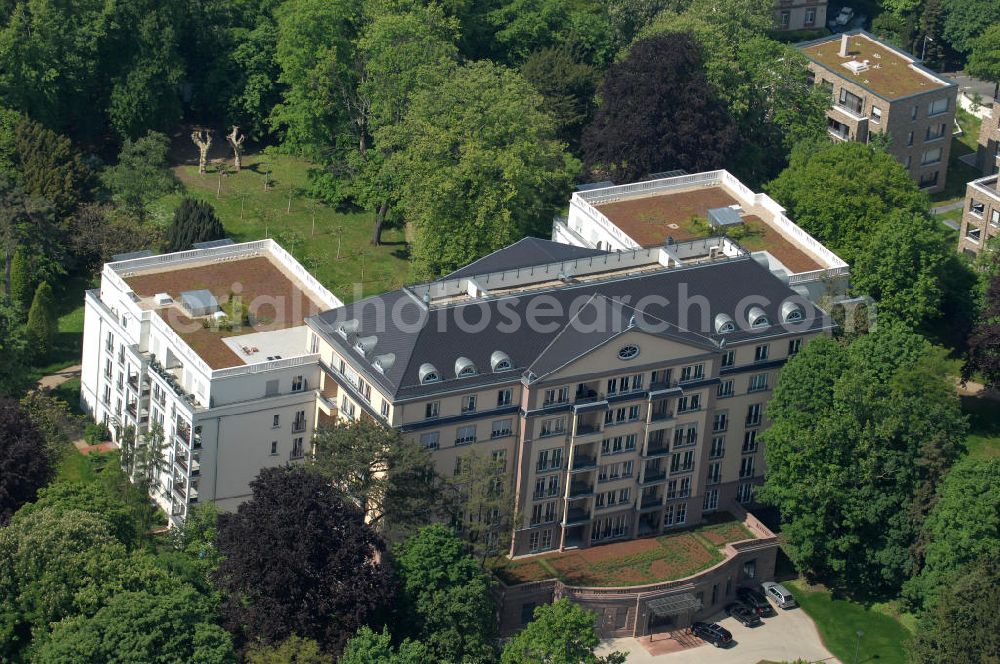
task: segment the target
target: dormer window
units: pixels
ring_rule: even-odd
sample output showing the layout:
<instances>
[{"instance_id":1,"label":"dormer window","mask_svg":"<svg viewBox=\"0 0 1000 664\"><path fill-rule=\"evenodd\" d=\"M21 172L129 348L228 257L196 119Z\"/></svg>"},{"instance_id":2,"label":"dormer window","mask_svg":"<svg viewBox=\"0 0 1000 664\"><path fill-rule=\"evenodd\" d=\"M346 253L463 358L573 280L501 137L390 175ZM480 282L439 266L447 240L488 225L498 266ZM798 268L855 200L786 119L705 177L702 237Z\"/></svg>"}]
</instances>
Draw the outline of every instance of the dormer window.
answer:
<instances>
[{"instance_id":1,"label":"dormer window","mask_svg":"<svg viewBox=\"0 0 1000 664\"><path fill-rule=\"evenodd\" d=\"M377 337L373 336L369 336L367 337L361 337L357 339L354 345L355 350L364 355L371 351L375 346L377 342Z\"/></svg>"},{"instance_id":2,"label":"dormer window","mask_svg":"<svg viewBox=\"0 0 1000 664\"><path fill-rule=\"evenodd\" d=\"M358 330L360 325L358 319L352 319L339 324L337 332L346 340L351 334L355 334Z\"/></svg>"},{"instance_id":3,"label":"dormer window","mask_svg":"<svg viewBox=\"0 0 1000 664\"><path fill-rule=\"evenodd\" d=\"M375 357L372 363L375 369L381 373L385 374L394 364L395 356L392 352L387 354L379 355Z\"/></svg>"},{"instance_id":4,"label":"dormer window","mask_svg":"<svg viewBox=\"0 0 1000 664\"><path fill-rule=\"evenodd\" d=\"M420 366L418 372L419 382L422 384L427 384L439 381L441 376L433 365L429 363L425 363Z\"/></svg>"},{"instance_id":5,"label":"dormer window","mask_svg":"<svg viewBox=\"0 0 1000 664\"><path fill-rule=\"evenodd\" d=\"M804 316L802 308L796 303L789 301L785 301L781 307L781 314L784 322L795 322L803 320Z\"/></svg>"},{"instance_id":6,"label":"dormer window","mask_svg":"<svg viewBox=\"0 0 1000 664\"><path fill-rule=\"evenodd\" d=\"M497 350L492 353L491 358L491 367L494 372L498 372L511 370L513 368L513 364L509 356L502 351Z\"/></svg>"},{"instance_id":7,"label":"dormer window","mask_svg":"<svg viewBox=\"0 0 1000 664\"><path fill-rule=\"evenodd\" d=\"M469 359L465 357L459 357L455 363L455 373L456 377L465 377L472 376L477 374L477 370L474 363Z\"/></svg>"},{"instance_id":8,"label":"dormer window","mask_svg":"<svg viewBox=\"0 0 1000 664\"><path fill-rule=\"evenodd\" d=\"M752 328L760 328L770 326L771 323L768 317L760 307L755 306L750 309L748 316L748 322Z\"/></svg>"},{"instance_id":9,"label":"dormer window","mask_svg":"<svg viewBox=\"0 0 1000 664\"><path fill-rule=\"evenodd\" d=\"M716 315L714 323L716 334L726 334L734 332L736 328L735 324L731 317L724 313L720 313Z\"/></svg>"}]
</instances>

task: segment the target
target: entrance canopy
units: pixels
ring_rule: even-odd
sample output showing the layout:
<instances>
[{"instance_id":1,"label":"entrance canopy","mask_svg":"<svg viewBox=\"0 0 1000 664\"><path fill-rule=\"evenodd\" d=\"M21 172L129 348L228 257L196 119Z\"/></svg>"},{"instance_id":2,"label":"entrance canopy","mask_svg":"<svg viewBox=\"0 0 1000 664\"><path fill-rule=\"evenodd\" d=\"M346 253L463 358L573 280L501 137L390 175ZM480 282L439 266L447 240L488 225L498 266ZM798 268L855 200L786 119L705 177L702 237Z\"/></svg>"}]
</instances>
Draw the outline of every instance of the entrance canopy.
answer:
<instances>
[{"instance_id":1,"label":"entrance canopy","mask_svg":"<svg viewBox=\"0 0 1000 664\"><path fill-rule=\"evenodd\" d=\"M651 600L647 604L648 608L656 615L662 617L697 611L702 608L702 604L700 600L690 593L681 593Z\"/></svg>"}]
</instances>

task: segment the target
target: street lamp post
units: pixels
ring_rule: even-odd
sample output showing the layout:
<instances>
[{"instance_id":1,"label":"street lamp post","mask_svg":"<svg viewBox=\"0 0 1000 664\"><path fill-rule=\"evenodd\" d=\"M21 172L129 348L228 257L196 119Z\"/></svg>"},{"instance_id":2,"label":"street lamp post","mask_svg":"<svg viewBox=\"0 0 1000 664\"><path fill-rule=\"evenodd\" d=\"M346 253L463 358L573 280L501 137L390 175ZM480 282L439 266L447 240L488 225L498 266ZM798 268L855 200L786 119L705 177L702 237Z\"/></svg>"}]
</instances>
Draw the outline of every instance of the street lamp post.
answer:
<instances>
[{"instance_id":1,"label":"street lamp post","mask_svg":"<svg viewBox=\"0 0 1000 664\"><path fill-rule=\"evenodd\" d=\"M925 61L927 42L929 41L934 42L934 39L929 37L928 35L924 35L923 45L922 49L921 62Z\"/></svg>"},{"instance_id":2,"label":"street lamp post","mask_svg":"<svg viewBox=\"0 0 1000 664\"><path fill-rule=\"evenodd\" d=\"M858 664L859 653L860 649L860 643L864 633L862 630L858 630L856 633L857 636L856 647L854 658L854 664Z\"/></svg>"}]
</instances>

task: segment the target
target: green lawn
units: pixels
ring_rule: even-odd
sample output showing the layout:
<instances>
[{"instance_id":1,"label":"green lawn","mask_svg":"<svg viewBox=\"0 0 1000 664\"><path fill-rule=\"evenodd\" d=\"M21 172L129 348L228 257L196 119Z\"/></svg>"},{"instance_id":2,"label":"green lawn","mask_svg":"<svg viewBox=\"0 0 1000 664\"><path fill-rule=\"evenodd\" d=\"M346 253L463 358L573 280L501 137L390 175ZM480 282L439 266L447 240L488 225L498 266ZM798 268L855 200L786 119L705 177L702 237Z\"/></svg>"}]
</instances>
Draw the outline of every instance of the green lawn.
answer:
<instances>
[{"instance_id":1,"label":"green lawn","mask_svg":"<svg viewBox=\"0 0 1000 664\"><path fill-rule=\"evenodd\" d=\"M196 166L182 165L173 169L184 189L154 203L153 217L166 224L183 194L206 200L214 206L230 237L237 241L247 241L269 237L276 239L337 296L347 301L399 287L408 280L407 247L402 229L389 229L383 235L384 246L371 247L373 214L369 212L339 212L304 195L309 185L309 162L290 156L258 153L244 155L242 172L223 176L220 195L218 171L211 164L206 175L199 175Z\"/></svg>"},{"instance_id":2,"label":"green lawn","mask_svg":"<svg viewBox=\"0 0 1000 664\"><path fill-rule=\"evenodd\" d=\"M963 396L961 399L963 411L969 416L970 430L966 443L969 456L976 457L1000 457L1000 404L996 401L982 398Z\"/></svg>"},{"instance_id":3,"label":"green lawn","mask_svg":"<svg viewBox=\"0 0 1000 664\"><path fill-rule=\"evenodd\" d=\"M845 664L853 664L859 629L864 633L861 639L858 663L905 664L906 658L903 643L912 635L900 622L886 614L882 607L867 608L860 604L844 599L834 599L828 591L815 588L808 588L802 581L793 581L788 583L801 607L815 622L825 646Z\"/></svg>"}]
</instances>

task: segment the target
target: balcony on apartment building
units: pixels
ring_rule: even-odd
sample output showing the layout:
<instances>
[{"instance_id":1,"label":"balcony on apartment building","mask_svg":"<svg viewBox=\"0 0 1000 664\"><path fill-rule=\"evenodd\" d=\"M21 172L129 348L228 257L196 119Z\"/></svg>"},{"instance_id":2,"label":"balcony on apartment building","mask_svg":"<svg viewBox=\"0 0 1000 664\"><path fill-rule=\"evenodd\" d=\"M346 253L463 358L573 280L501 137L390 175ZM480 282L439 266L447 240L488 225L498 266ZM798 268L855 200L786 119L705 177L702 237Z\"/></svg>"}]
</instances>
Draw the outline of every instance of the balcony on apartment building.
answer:
<instances>
[{"instance_id":1,"label":"balcony on apartment building","mask_svg":"<svg viewBox=\"0 0 1000 664\"><path fill-rule=\"evenodd\" d=\"M600 401L604 399L598 390L601 381L592 381L578 384L574 396L573 403L577 405L583 405Z\"/></svg>"},{"instance_id":2,"label":"balcony on apartment building","mask_svg":"<svg viewBox=\"0 0 1000 664\"><path fill-rule=\"evenodd\" d=\"M663 502L663 496L660 491L658 486L657 489L654 493L643 493L640 502L639 507L641 510L650 509L662 506Z\"/></svg>"},{"instance_id":3,"label":"balcony on apartment building","mask_svg":"<svg viewBox=\"0 0 1000 664\"><path fill-rule=\"evenodd\" d=\"M591 517L591 511L588 505L584 507L571 507L567 510L564 525L576 525L590 521Z\"/></svg>"},{"instance_id":4,"label":"balcony on apartment building","mask_svg":"<svg viewBox=\"0 0 1000 664\"><path fill-rule=\"evenodd\" d=\"M669 420L673 418L673 413L670 407L670 403L668 399L664 399L653 402L650 413L650 422L659 422Z\"/></svg>"},{"instance_id":5,"label":"balcony on apartment building","mask_svg":"<svg viewBox=\"0 0 1000 664\"><path fill-rule=\"evenodd\" d=\"M661 466L658 459L655 463L647 463L644 469L640 484L645 485L651 484L665 480L667 475L666 468Z\"/></svg>"},{"instance_id":6,"label":"balcony on apartment building","mask_svg":"<svg viewBox=\"0 0 1000 664\"><path fill-rule=\"evenodd\" d=\"M597 467L597 442L584 445L577 445L574 451L572 464L570 468L571 472L577 472L591 470Z\"/></svg>"},{"instance_id":7,"label":"balcony on apartment building","mask_svg":"<svg viewBox=\"0 0 1000 664\"><path fill-rule=\"evenodd\" d=\"M642 456L648 458L668 455L670 451L669 443L662 437L651 437L647 444Z\"/></svg>"},{"instance_id":8,"label":"balcony on apartment building","mask_svg":"<svg viewBox=\"0 0 1000 664\"><path fill-rule=\"evenodd\" d=\"M828 119L828 125L827 129L829 134L835 138L845 141L851 140L849 126L832 119Z\"/></svg>"},{"instance_id":9,"label":"balcony on apartment building","mask_svg":"<svg viewBox=\"0 0 1000 664\"><path fill-rule=\"evenodd\" d=\"M602 433L604 418L602 411L596 413L578 414L576 417L576 424L575 435L578 437L587 436Z\"/></svg>"},{"instance_id":10,"label":"balcony on apartment building","mask_svg":"<svg viewBox=\"0 0 1000 664\"><path fill-rule=\"evenodd\" d=\"M569 499L582 498L593 495L594 491L593 477L588 480L573 480L570 484L568 496Z\"/></svg>"}]
</instances>

